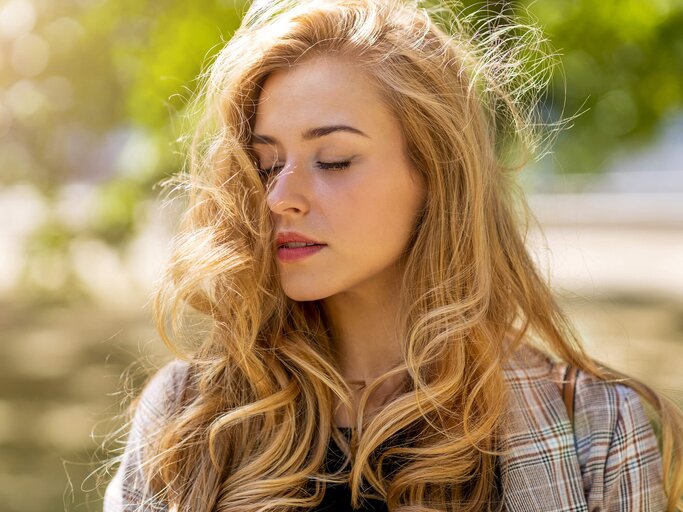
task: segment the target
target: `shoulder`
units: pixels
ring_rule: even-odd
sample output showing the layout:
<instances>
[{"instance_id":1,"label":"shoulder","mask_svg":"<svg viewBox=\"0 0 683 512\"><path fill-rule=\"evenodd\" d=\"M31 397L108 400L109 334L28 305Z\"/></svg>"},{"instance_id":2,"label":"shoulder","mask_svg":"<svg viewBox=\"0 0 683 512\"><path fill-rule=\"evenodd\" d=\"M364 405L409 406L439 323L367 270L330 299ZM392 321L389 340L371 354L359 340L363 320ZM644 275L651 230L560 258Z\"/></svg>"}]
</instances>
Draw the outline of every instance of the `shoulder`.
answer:
<instances>
[{"instance_id":1,"label":"shoulder","mask_svg":"<svg viewBox=\"0 0 683 512\"><path fill-rule=\"evenodd\" d=\"M583 372L578 372L574 398L574 422L570 422L561 392L561 388L567 365L553 360L540 351L524 345L513 354L505 365L505 375L510 395L511 418L508 437L512 449L506 459L511 471L518 467L527 472L533 463L543 468L543 472L555 473L556 489L566 489L558 499L569 500L569 488L581 491L590 509L609 510L657 510L664 508L663 501L661 457L654 432L637 393L627 385L619 382L602 380Z\"/></svg>"},{"instance_id":2,"label":"shoulder","mask_svg":"<svg viewBox=\"0 0 683 512\"><path fill-rule=\"evenodd\" d=\"M623 510L662 510L666 508L663 486L663 473L660 450L652 425L638 394L631 387L619 382L606 382L579 371L576 384L574 426L577 456L582 470L584 487L587 491L588 506L592 508L601 503L617 504Z\"/></svg>"},{"instance_id":3,"label":"shoulder","mask_svg":"<svg viewBox=\"0 0 683 512\"><path fill-rule=\"evenodd\" d=\"M544 474L555 471L555 465L559 462L563 465L570 464L574 450L574 441L566 410L560 391L561 368L542 352L532 347L523 345L510 355L504 366L504 374L507 386L507 415L504 425L503 439L507 450L504 461L512 474L517 473L524 478L532 467L536 467L539 473ZM552 486L552 478L547 483Z\"/></svg>"},{"instance_id":4,"label":"shoulder","mask_svg":"<svg viewBox=\"0 0 683 512\"><path fill-rule=\"evenodd\" d=\"M631 421L638 417L645 415L638 395L632 388L621 382L600 379L580 370L577 375L575 389L575 398L576 422L587 421L600 430L616 428L618 421ZM524 344L516 350L505 363L504 370L505 379L511 392L519 398L528 399L532 395L554 403L560 400L564 409L561 391L568 365L563 362L555 361L540 350Z\"/></svg>"},{"instance_id":5,"label":"shoulder","mask_svg":"<svg viewBox=\"0 0 683 512\"><path fill-rule=\"evenodd\" d=\"M168 415L174 411L180 400L184 389L189 368L189 363L175 358L155 372L147 382L138 396L132 403L134 411L130 426L129 443L132 438L144 441L158 428L162 426Z\"/></svg>"},{"instance_id":6,"label":"shoulder","mask_svg":"<svg viewBox=\"0 0 683 512\"><path fill-rule=\"evenodd\" d=\"M585 443L605 444L603 438L615 441L614 436L620 429L635 429L649 434L651 426L638 394L630 387L621 381L605 380L601 379L580 370L576 378L574 398L574 420L572 425L580 452ZM561 423L569 421L561 391L567 367L566 363L554 361L538 349L528 346L521 346L508 360L504 369L505 376L511 396L511 400L517 407L534 409L543 408L552 412L551 421ZM582 438L585 434L587 441Z\"/></svg>"},{"instance_id":7,"label":"shoulder","mask_svg":"<svg viewBox=\"0 0 683 512\"><path fill-rule=\"evenodd\" d=\"M178 359L174 359L155 372L144 387L137 400L135 417L143 417L152 415L157 416L160 414L169 412L177 403L180 399L186 384L186 379L189 368L189 363Z\"/></svg>"},{"instance_id":8,"label":"shoulder","mask_svg":"<svg viewBox=\"0 0 683 512\"><path fill-rule=\"evenodd\" d=\"M504 372L506 379L510 385L519 385L523 386L545 381L552 376L554 370L556 370L557 364L552 361L549 356L540 350L530 345L522 344L513 351L505 361L504 366Z\"/></svg>"},{"instance_id":9,"label":"shoulder","mask_svg":"<svg viewBox=\"0 0 683 512\"><path fill-rule=\"evenodd\" d=\"M509 405L524 421L523 428L527 429L531 426L541 427L541 419L547 428L554 429L555 425L567 419L566 411L560 392L561 384L564 374L562 365L556 363L540 350L528 345L522 345L511 354L505 362L503 369L505 379L507 384Z\"/></svg>"},{"instance_id":10,"label":"shoulder","mask_svg":"<svg viewBox=\"0 0 683 512\"><path fill-rule=\"evenodd\" d=\"M145 385L137 398L133 403L134 411L132 418L127 427L127 436L123 453L115 457L111 462L118 465L116 472L105 490L104 505L104 512L116 512L124 510L134 510L143 502L146 510L164 510L161 506L144 497L149 495L144 474L145 450L163 425L168 416L177 406L182 396L190 364L175 358L155 372Z\"/></svg>"},{"instance_id":11,"label":"shoulder","mask_svg":"<svg viewBox=\"0 0 683 512\"><path fill-rule=\"evenodd\" d=\"M633 424L646 417L639 395L623 381L600 379L580 370L577 375L575 389L575 423L578 428L584 423L589 423L593 431L612 431L621 423ZM540 350L531 346L523 345L512 354L504 365L504 375L509 388L515 397L525 400L532 396L554 403L562 399L561 390L568 364L553 360Z\"/></svg>"},{"instance_id":12,"label":"shoulder","mask_svg":"<svg viewBox=\"0 0 683 512\"><path fill-rule=\"evenodd\" d=\"M158 430L163 427L168 418L177 408L183 395L190 365L189 363L175 358L155 372L145 385L137 398L133 403L134 411L131 423L128 444L146 445Z\"/></svg>"}]
</instances>

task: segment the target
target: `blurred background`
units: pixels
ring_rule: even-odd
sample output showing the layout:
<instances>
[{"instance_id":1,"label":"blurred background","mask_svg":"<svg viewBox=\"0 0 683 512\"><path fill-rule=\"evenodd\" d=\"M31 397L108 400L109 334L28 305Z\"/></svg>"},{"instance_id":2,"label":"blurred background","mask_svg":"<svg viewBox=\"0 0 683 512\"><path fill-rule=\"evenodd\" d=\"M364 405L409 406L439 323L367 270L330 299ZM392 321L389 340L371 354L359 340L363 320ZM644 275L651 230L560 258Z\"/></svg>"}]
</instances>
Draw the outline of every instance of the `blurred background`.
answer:
<instances>
[{"instance_id":1,"label":"blurred background","mask_svg":"<svg viewBox=\"0 0 683 512\"><path fill-rule=\"evenodd\" d=\"M185 109L199 71L237 27L245 3L237 0L0 0L0 511L101 510L102 487L95 470L108 454L102 437L116 428L122 398L143 381L145 374L171 358L153 331L148 298L165 260L178 215L174 202L165 202L157 182L180 169L182 157L177 139L183 135ZM550 116L579 114L555 142L553 153L527 167L520 175L545 235L532 231L529 244L596 357L636 376L683 404L683 15L681 0L523 0L489 2L489 10L529 8L559 53L564 72L555 74L545 107ZM125 369L131 370L132 380L120 378Z\"/></svg>"}]
</instances>

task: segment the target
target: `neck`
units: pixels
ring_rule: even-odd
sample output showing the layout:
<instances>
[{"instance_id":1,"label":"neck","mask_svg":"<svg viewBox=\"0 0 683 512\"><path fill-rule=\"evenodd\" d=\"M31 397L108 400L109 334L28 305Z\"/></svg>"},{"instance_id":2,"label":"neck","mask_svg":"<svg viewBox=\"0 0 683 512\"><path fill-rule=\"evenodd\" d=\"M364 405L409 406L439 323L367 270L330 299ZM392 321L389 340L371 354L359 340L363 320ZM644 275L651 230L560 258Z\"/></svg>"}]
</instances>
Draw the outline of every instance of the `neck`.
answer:
<instances>
[{"instance_id":1,"label":"neck","mask_svg":"<svg viewBox=\"0 0 683 512\"><path fill-rule=\"evenodd\" d=\"M351 389L351 408L342 405L336 396L333 400L335 421L338 426L357 426L359 401L368 391L365 387L378 377L385 374L402 361L402 335L399 331L398 315L400 304L400 280L396 278L396 273L388 273L390 277L373 281L324 299L322 304L332 332L332 340L336 354L339 371ZM405 376L401 374L385 380L369 394L363 416L371 415L378 411L400 387Z\"/></svg>"},{"instance_id":2,"label":"neck","mask_svg":"<svg viewBox=\"0 0 683 512\"><path fill-rule=\"evenodd\" d=\"M401 359L401 335L398 329L397 315L399 307L399 294L395 286L362 291L348 291L328 298L323 301L323 306L330 323L340 371L347 380L366 384L395 366Z\"/></svg>"}]
</instances>

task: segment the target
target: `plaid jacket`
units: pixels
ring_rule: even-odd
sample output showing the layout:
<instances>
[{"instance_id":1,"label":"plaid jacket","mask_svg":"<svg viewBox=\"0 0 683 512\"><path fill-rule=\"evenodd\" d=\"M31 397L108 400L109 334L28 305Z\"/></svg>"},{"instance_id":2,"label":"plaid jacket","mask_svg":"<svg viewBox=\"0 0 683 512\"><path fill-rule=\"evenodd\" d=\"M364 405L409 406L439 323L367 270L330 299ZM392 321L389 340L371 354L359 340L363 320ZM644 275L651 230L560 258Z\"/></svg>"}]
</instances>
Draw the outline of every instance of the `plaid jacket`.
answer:
<instances>
[{"instance_id":1,"label":"plaid jacket","mask_svg":"<svg viewBox=\"0 0 683 512\"><path fill-rule=\"evenodd\" d=\"M505 440L507 449L500 461L505 510L523 512L572 511L605 511L654 512L667 509L662 484L663 473L656 439L636 393L624 385L599 381L580 372L577 377L573 429L559 390L566 365L556 364L535 349L522 346L506 365L505 374L510 390L510 413ZM140 454L141 444L156 425L155 421L179 394L187 366L177 359L161 369L145 388L139 401L119 467L105 494L104 512L168 510L164 504L146 497L142 478Z\"/></svg>"}]
</instances>

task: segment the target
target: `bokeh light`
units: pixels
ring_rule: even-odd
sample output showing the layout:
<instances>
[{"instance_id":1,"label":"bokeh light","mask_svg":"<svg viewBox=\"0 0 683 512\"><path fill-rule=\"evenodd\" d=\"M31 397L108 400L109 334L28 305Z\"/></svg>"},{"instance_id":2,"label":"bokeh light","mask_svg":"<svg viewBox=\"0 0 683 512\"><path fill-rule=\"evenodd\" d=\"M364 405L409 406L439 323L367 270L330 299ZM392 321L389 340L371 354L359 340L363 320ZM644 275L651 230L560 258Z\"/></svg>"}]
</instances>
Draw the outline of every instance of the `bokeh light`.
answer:
<instances>
[{"instance_id":1,"label":"bokeh light","mask_svg":"<svg viewBox=\"0 0 683 512\"><path fill-rule=\"evenodd\" d=\"M26 77L35 77L45 70L49 61L50 53L49 47L47 43L42 37L32 34L26 34L14 40L11 47L10 56L10 61L14 70L18 75Z\"/></svg>"},{"instance_id":2,"label":"bokeh light","mask_svg":"<svg viewBox=\"0 0 683 512\"><path fill-rule=\"evenodd\" d=\"M15 39L27 34L34 28L37 17L36 9L30 0L10 0L0 7L0 37L9 40Z\"/></svg>"}]
</instances>

